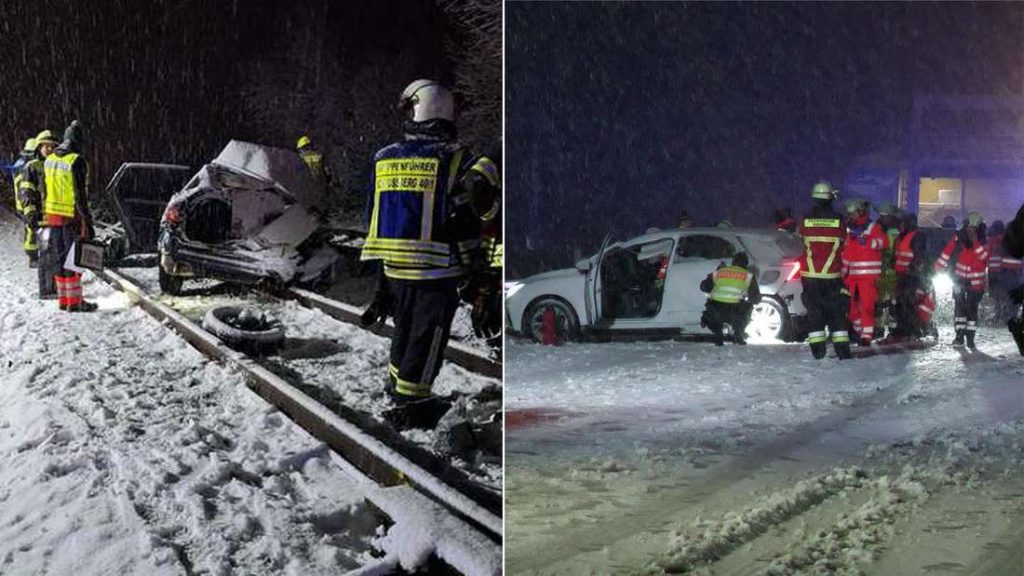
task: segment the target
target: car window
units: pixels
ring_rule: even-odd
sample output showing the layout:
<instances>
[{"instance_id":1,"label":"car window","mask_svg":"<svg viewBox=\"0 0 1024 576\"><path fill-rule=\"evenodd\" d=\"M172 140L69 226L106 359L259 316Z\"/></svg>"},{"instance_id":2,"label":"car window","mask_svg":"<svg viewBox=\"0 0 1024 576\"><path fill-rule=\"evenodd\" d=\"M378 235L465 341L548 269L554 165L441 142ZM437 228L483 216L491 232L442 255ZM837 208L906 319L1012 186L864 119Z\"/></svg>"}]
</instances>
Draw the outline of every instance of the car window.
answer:
<instances>
[{"instance_id":1,"label":"car window","mask_svg":"<svg viewBox=\"0 0 1024 576\"><path fill-rule=\"evenodd\" d=\"M681 236L676 251L675 261L719 260L732 258L736 251L735 246L729 241L721 237L701 234Z\"/></svg>"}]
</instances>

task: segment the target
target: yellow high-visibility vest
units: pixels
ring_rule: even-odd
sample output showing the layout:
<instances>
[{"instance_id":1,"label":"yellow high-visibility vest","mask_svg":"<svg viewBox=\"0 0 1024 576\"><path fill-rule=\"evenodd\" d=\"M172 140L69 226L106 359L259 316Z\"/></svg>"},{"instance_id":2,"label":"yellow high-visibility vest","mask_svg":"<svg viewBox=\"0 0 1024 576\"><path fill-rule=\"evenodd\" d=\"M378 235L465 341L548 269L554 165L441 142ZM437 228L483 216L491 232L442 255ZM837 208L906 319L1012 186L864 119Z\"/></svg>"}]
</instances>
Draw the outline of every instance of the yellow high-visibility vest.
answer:
<instances>
[{"instance_id":1,"label":"yellow high-visibility vest","mask_svg":"<svg viewBox=\"0 0 1024 576\"><path fill-rule=\"evenodd\" d=\"M744 268L737 266L725 266L715 271L713 277L714 285L710 295L710 300L718 302L732 304L740 302L748 290L752 282L752 275Z\"/></svg>"},{"instance_id":2,"label":"yellow high-visibility vest","mask_svg":"<svg viewBox=\"0 0 1024 576\"><path fill-rule=\"evenodd\" d=\"M72 166L79 157L78 153L69 153L62 156L51 154L44 163L44 170L46 186L46 193L43 208L44 216L54 215L63 216L71 218L75 216L75 206L76 192Z\"/></svg>"}]
</instances>

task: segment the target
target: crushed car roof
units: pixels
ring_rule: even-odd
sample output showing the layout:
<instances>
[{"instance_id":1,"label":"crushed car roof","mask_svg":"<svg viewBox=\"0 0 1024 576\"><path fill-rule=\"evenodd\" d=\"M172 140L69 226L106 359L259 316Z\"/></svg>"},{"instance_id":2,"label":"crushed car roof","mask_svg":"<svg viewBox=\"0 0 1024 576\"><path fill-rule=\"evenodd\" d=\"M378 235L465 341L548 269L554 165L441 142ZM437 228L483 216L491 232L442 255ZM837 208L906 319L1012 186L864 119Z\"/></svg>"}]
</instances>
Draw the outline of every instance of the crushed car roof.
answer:
<instances>
[{"instance_id":1,"label":"crushed car roof","mask_svg":"<svg viewBox=\"0 0 1024 576\"><path fill-rule=\"evenodd\" d=\"M265 182L269 185L280 189L306 207L316 206L322 203L324 190L312 178L308 169L294 150L273 147L236 140L232 140L211 163Z\"/></svg>"}]
</instances>

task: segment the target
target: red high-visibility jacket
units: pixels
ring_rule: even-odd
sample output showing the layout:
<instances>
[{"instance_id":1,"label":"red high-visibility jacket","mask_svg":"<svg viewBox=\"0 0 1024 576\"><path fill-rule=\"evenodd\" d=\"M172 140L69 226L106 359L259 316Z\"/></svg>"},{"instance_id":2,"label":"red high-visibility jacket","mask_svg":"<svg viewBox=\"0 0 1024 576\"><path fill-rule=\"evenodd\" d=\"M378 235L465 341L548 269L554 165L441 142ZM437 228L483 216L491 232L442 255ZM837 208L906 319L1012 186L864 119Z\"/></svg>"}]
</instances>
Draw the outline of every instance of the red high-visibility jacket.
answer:
<instances>
[{"instance_id":1,"label":"red high-visibility jacket","mask_svg":"<svg viewBox=\"0 0 1024 576\"><path fill-rule=\"evenodd\" d=\"M888 238L884 230L875 222L871 222L858 238L848 231L843 252L843 276L850 281L865 279L876 279L881 276L882 270L883 253L889 246ZM861 238L865 243L860 243Z\"/></svg>"},{"instance_id":2,"label":"red high-visibility jacket","mask_svg":"<svg viewBox=\"0 0 1024 576\"><path fill-rule=\"evenodd\" d=\"M895 264L894 269L899 274L903 274L909 269L912 262L914 260L915 254L913 247L914 240L917 234L918 230L913 230L898 238L895 249Z\"/></svg>"},{"instance_id":3,"label":"red high-visibility jacket","mask_svg":"<svg viewBox=\"0 0 1024 576\"><path fill-rule=\"evenodd\" d=\"M987 272L989 256L988 247L983 243L979 242L970 248L963 246L955 263L954 272L955 276L965 282L971 291L984 291L987 283ZM935 270L940 271L947 268L957 245L959 235L955 234L950 239L935 264Z\"/></svg>"},{"instance_id":4,"label":"red high-visibility jacket","mask_svg":"<svg viewBox=\"0 0 1024 576\"><path fill-rule=\"evenodd\" d=\"M842 218L837 214L820 211L802 218L798 232L805 242L805 250L800 262L801 278L826 279L839 278L841 274L841 247L845 232L842 223Z\"/></svg>"}]
</instances>

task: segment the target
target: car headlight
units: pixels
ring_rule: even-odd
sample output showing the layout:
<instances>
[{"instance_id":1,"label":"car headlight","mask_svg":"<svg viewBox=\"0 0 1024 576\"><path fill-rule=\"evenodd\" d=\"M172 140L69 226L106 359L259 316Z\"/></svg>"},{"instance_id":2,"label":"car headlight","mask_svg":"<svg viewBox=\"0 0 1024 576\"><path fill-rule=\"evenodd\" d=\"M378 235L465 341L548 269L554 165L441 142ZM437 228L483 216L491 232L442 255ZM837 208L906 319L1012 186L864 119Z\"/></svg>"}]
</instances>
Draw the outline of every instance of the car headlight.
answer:
<instances>
[{"instance_id":1,"label":"car headlight","mask_svg":"<svg viewBox=\"0 0 1024 576\"><path fill-rule=\"evenodd\" d=\"M506 282L504 285L504 291L506 299L513 297L524 285L523 283L519 282Z\"/></svg>"},{"instance_id":2,"label":"car headlight","mask_svg":"<svg viewBox=\"0 0 1024 576\"><path fill-rule=\"evenodd\" d=\"M954 283L949 273L935 273L932 278L932 286L937 296L949 296L953 291Z\"/></svg>"}]
</instances>

